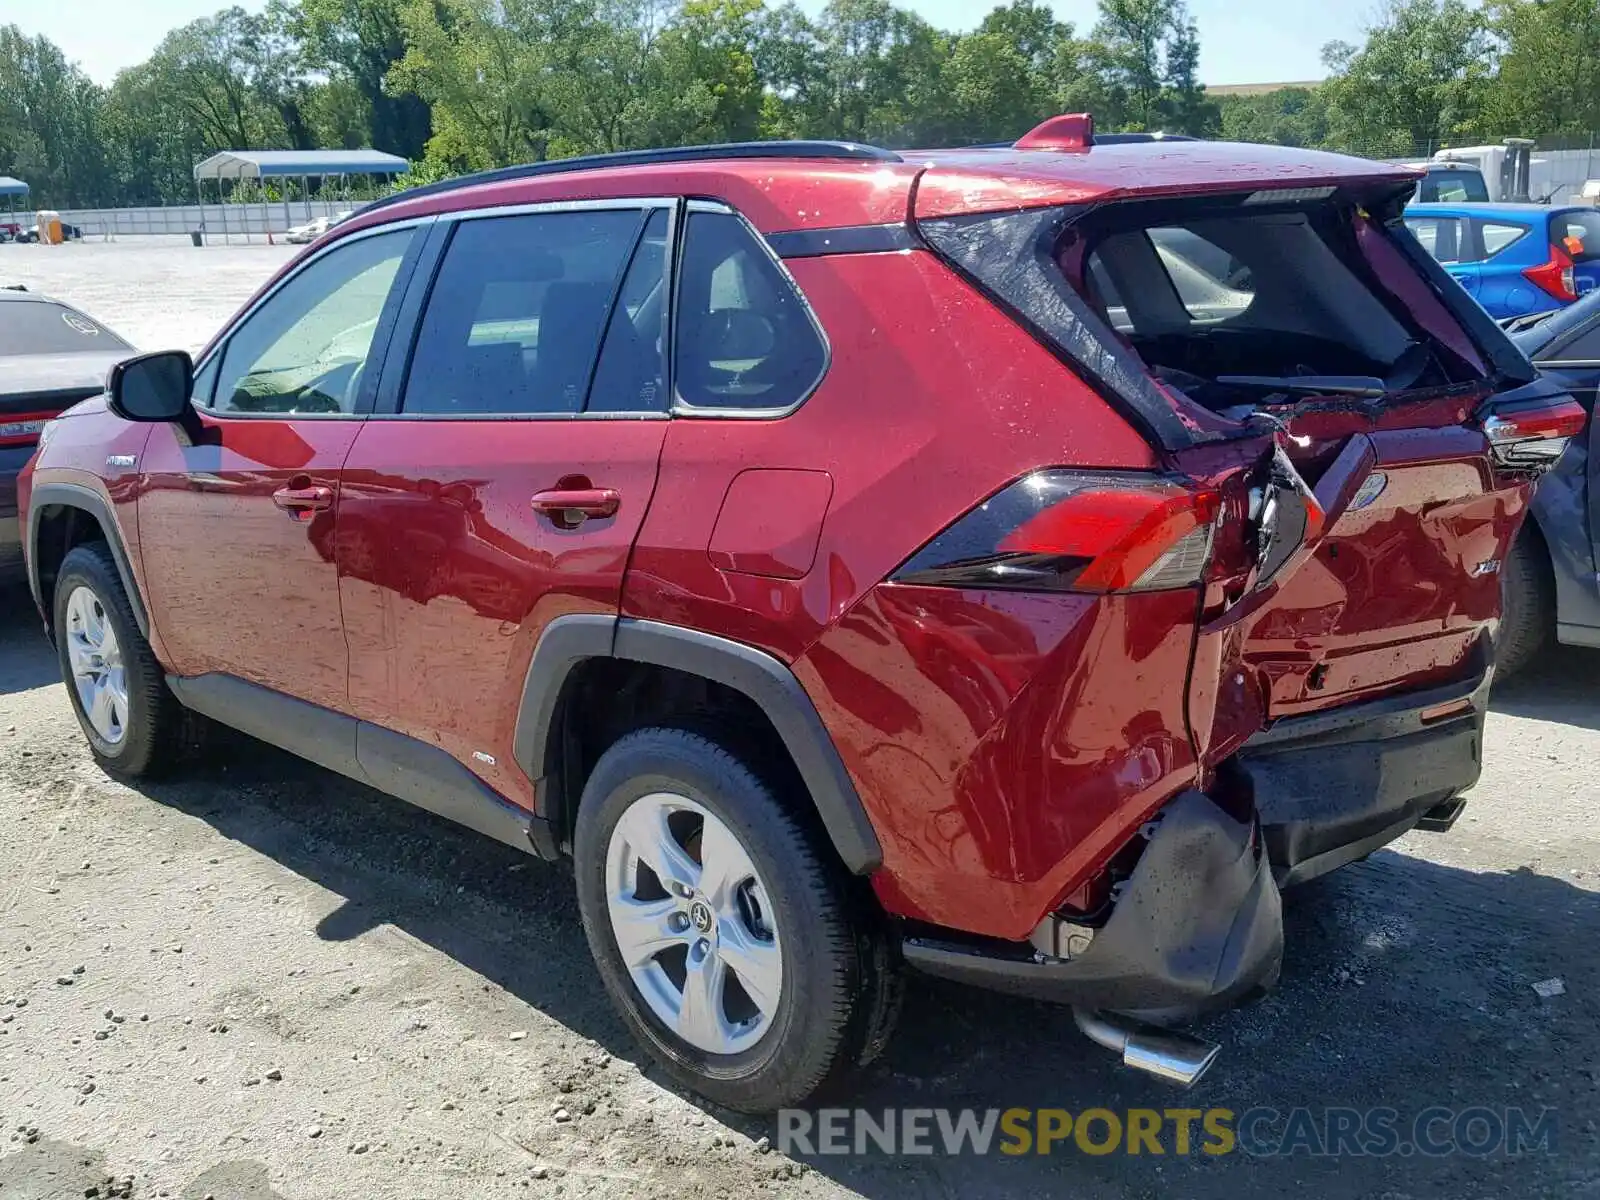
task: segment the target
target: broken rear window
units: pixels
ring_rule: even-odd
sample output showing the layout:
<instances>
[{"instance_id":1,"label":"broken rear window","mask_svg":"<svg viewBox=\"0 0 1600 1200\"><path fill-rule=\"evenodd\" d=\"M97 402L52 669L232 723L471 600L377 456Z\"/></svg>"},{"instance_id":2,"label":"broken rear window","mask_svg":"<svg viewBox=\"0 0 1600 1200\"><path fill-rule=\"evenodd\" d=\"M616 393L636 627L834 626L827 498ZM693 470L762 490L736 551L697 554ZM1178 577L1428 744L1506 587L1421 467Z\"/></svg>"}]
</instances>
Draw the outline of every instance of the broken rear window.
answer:
<instances>
[{"instance_id":1,"label":"broken rear window","mask_svg":"<svg viewBox=\"0 0 1600 1200\"><path fill-rule=\"evenodd\" d=\"M1210 197L982 215L925 222L923 230L930 243L1082 370L1167 449L1230 434L1227 427L1265 406L1291 404L1310 396L1345 396L1370 401L1482 379L1482 357L1425 268L1355 206L1320 198L1299 203L1248 203L1242 197Z\"/></svg>"}]
</instances>

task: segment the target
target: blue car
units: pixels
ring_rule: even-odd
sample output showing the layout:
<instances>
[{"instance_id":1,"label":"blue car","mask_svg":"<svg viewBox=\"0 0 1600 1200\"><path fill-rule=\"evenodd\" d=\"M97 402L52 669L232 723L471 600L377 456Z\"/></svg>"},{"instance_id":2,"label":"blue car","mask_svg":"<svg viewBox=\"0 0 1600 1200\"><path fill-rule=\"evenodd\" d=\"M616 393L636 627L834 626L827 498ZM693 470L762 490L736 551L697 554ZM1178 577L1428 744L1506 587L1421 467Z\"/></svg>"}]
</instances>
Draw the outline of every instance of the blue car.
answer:
<instances>
[{"instance_id":1,"label":"blue car","mask_svg":"<svg viewBox=\"0 0 1600 1200\"><path fill-rule=\"evenodd\" d=\"M1495 319L1506 319L1562 308L1600 286L1600 208L1503 203L1414 203L1405 208L1404 222L1431 253Z\"/></svg>"}]
</instances>

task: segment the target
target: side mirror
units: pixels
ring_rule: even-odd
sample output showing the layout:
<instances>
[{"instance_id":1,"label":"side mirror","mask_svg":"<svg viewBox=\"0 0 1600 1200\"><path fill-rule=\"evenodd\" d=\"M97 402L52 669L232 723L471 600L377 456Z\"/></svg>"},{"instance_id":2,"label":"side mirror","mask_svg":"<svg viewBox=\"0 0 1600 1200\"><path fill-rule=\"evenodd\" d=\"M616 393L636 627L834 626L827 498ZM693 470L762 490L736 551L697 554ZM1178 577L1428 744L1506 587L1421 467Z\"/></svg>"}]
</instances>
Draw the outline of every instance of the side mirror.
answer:
<instances>
[{"instance_id":1,"label":"side mirror","mask_svg":"<svg viewBox=\"0 0 1600 1200\"><path fill-rule=\"evenodd\" d=\"M107 383L111 410L125 419L142 422L164 422L181 421L190 410L194 366L190 355L183 351L162 351L131 358L112 366Z\"/></svg>"}]
</instances>

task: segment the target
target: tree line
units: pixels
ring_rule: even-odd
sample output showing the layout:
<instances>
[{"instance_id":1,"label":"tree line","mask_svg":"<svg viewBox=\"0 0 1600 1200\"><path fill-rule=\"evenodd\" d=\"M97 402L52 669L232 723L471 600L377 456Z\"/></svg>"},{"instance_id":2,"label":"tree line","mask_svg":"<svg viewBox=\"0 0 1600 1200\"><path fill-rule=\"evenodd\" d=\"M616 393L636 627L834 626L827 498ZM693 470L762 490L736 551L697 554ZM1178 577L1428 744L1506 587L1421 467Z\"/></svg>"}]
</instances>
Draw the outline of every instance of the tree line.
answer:
<instances>
[{"instance_id":1,"label":"tree line","mask_svg":"<svg viewBox=\"0 0 1600 1200\"><path fill-rule=\"evenodd\" d=\"M509 163L650 146L775 138L838 138L902 147L1010 141L1053 112L1092 111L1102 128L1177 132L1400 156L1431 145L1504 136L1580 135L1600 128L1600 0L1390 0L1360 45L1333 43L1322 51L1330 76L1320 85L1249 96L1209 96L1197 77L1201 33L1182 0L1099 0L1098 18L1083 30L1057 19L1044 0L1007 0L966 33L941 30L890 0L832 0L816 17L776 0L273 0L258 14L234 6L172 30L149 57L101 87L46 38L0 26L0 172L28 180L37 206L80 207L179 202L193 196L192 165L219 149L376 147L413 161L413 181Z\"/></svg>"},{"instance_id":2,"label":"tree line","mask_svg":"<svg viewBox=\"0 0 1600 1200\"><path fill-rule=\"evenodd\" d=\"M1330 77L1316 88L1286 88L1265 95L1229 98L1221 107L1220 135L1228 138L1345 150L1377 157L1401 157L1447 146L1489 143L1508 136L1531 137L1547 143L1593 144L1600 127L1600 0L1401 0L1390 0L1360 44L1333 42L1321 52Z\"/></svg>"}]
</instances>

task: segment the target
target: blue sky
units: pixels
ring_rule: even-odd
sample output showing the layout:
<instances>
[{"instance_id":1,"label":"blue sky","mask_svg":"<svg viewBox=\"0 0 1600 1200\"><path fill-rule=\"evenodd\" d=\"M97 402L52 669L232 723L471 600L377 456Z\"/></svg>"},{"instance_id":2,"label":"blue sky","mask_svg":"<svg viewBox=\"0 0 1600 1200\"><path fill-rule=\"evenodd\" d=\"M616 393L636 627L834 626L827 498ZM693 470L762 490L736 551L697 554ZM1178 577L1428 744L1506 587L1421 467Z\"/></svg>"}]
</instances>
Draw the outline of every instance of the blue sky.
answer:
<instances>
[{"instance_id":1,"label":"blue sky","mask_svg":"<svg viewBox=\"0 0 1600 1200\"><path fill-rule=\"evenodd\" d=\"M1355 40L1377 6L1375 0L1190 0L1190 9L1200 25L1202 48L1201 78L1209 84L1296 81L1321 77L1320 47L1331 39ZM108 83L117 70L143 60L167 29L225 6L228 0L79 0L64 6L30 0L0 0L0 24L16 22L29 34L43 33L59 44L97 80ZM959 29L973 27L993 5L985 0L899 0L941 27ZM1093 24L1096 0L1053 0L1058 14L1082 30ZM826 0L801 0L802 6L815 12ZM260 9L265 0L240 0L247 8Z\"/></svg>"}]
</instances>

